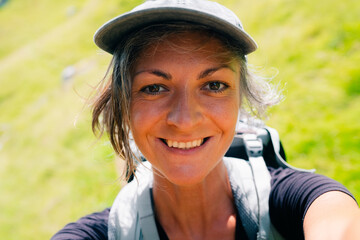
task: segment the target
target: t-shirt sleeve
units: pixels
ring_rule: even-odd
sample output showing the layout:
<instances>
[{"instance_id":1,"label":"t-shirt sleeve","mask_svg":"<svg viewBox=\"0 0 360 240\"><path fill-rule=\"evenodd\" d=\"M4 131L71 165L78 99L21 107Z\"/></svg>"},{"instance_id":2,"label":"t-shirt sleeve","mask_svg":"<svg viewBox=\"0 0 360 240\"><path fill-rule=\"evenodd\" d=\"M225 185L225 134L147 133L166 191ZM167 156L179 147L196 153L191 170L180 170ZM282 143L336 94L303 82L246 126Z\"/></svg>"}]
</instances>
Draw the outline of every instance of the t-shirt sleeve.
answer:
<instances>
[{"instance_id":1,"label":"t-shirt sleeve","mask_svg":"<svg viewBox=\"0 0 360 240\"><path fill-rule=\"evenodd\" d=\"M77 221L68 224L51 238L51 240L104 240L108 239L107 233L108 227L108 219L110 208L106 208L106 209L100 212L96 212L81 218Z\"/></svg>"},{"instance_id":2,"label":"t-shirt sleeve","mask_svg":"<svg viewBox=\"0 0 360 240\"><path fill-rule=\"evenodd\" d=\"M271 176L271 191L269 199L269 210L271 221L278 231L287 239L304 239L303 226L303 221L307 210L315 199L326 192L333 191L340 191L350 195L350 196L354 198L346 188L338 182L325 176L312 173L298 171L291 169L275 169L269 168Z\"/></svg>"}]
</instances>

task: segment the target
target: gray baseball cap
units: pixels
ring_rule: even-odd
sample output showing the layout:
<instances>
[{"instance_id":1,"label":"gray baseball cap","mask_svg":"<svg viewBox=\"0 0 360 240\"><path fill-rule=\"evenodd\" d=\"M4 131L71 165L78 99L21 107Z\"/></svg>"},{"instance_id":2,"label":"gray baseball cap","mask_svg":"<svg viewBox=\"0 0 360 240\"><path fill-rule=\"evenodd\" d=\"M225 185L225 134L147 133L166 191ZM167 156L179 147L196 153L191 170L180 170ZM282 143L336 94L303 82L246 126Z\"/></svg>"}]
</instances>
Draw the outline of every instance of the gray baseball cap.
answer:
<instances>
[{"instance_id":1,"label":"gray baseball cap","mask_svg":"<svg viewBox=\"0 0 360 240\"><path fill-rule=\"evenodd\" d=\"M147 26L154 24L178 21L193 23L207 26L216 32L225 36L234 44L240 47L245 55L250 53L256 50L257 45L250 35L245 32L239 18L229 9L215 2L204 0L149 0L138 6L128 12L114 18L107 22L96 31L94 38L96 45L108 53L113 54L119 42L131 32L136 31Z\"/></svg>"}]
</instances>

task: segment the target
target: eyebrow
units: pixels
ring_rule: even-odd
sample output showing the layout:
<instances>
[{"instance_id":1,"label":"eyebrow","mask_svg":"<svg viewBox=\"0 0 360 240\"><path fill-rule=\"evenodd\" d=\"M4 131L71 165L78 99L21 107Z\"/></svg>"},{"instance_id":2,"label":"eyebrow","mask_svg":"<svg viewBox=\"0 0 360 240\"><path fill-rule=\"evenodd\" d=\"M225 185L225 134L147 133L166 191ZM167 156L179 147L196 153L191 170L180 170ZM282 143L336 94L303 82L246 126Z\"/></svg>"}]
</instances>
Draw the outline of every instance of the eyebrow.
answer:
<instances>
[{"instance_id":1,"label":"eyebrow","mask_svg":"<svg viewBox=\"0 0 360 240\"><path fill-rule=\"evenodd\" d=\"M223 68L227 68L234 72L236 71L233 68L226 64L224 64L217 67L207 69L199 73L197 80L201 79L206 77ZM134 76L145 72L148 73L164 78L166 80L171 80L172 78L171 74L165 72L157 69L152 69L154 70L146 70L137 72Z\"/></svg>"},{"instance_id":2,"label":"eyebrow","mask_svg":"<svg viewBox=\"0 0 360 240\"><path fill-rule=\"evenodd\" d=\"M172 76L168 73L162 71L160 70L155 69L151 70L148 70L140 71L134 74L134 77L139 74L144 73L149 73L163 78L167 80L171 80L172 78Z\"/></svg>"},{"instance_id":3,"label":"eyebrow","mask_svg":"<svg viewBox=\"0 0 360 240\"><path fill-rule=\"evenodd\" d=\"M199 74L197 78L198 80L206 77L223 68L227 68L234 72L236 71L233 68L226 64L222 64L224 65L221 65L217 67L207 69L203 71Z\"/></svg>"}]
</instances>

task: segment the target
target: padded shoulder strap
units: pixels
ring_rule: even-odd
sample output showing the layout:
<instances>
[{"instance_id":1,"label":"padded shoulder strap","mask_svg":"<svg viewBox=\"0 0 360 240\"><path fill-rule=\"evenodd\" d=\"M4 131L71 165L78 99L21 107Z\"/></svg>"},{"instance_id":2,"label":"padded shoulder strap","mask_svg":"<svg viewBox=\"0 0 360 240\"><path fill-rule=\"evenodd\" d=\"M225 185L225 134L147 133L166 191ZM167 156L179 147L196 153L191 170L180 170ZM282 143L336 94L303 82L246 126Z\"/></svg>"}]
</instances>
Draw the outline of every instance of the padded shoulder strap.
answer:
<instances>
[{"instance_id":1,"label":"padded shoulder strap","mask_svg":"<svg viewBox=\"0 0 360 240\"><path fill-rule=\"evenodd\" d=\"M224 161L227 166L229 176L235 200L235 204L237 208L243 225L249 239L254 240L266 239L270 240L274 239L278 240L283 239L281 236L272 225L270 220L268 203L270 191L270 176L263 158L261 157L249 157L249 161L235 158L225 158Z\"/></svg>"},{"instance_id":2,"label":"padded shoulder strap","mask_svg":"<svg viewBox=\"0 0 360 240\"><path fill-rule=\"evenodd\" d=\"M115 200L111 208L108 221L108 240L129 239L136 239L135 236L136 229L139 221L138 215L136 209L132 203L137 202L137 182L133 181L123 187L118 195Z\"/></svg>"},{"instance_id":3,"label":"padded shoulder strap","mask_svg":"<svg viewBox=\"0 0 360 240\"><path fill-rule=\"evenodd\" d=\"M159 238L156 227L151 200L150 191L152 184L152 174L150 162L143 162L137 169L137 178L131 182L124 186L116 198L110 212L108 223L108 236L109 240L158 240Z\"/></svg>"},{"instance_id":4,"label":"padded shoulder strap","mask_svg":"<svg viewBox=\"0 0 360 240\"><path fill-rule=\"evenodd\" d=\"M159 238L155 221L155 218L152 205L151 197L150 188L144 190L139 197L137 204L138 204L139 215L140 235L140 239L151 240L159 240Z\"/></svg>"},{"instance_id":5,"label":"padded shoulder strap","mask_svg":"<svg viewBox=\"0 0 360 240\"><path fill-rule=\"evenodd\" d=\"M259 228L257 235L258 240L268 239L267 234L271 233L270 228L269 206L268 204L270 192L270 175L264 162L263 158L261 157L249 157L249 161L251 168L254 180L255 187L257 195L257 201L258 205L257 212L257 216Z\"/></svg>"},{"instance_id":6,"label":"padded shoulder strap","mask_svg":"<svg viewBox=\"0 0 360 240\"><path fill-rule=\"evenodd\" d=\"M227 168L236 206L238 210L241 220L249 239L282 239L273 228L270 222L268 207L268 201L270 189L270 176L262 157L251 157L249 161L242 160L237 158L229 158L225 157L224 162ZM140 239L151 240L159 240L151 200L150 190L153 181L150 164L147 162L138 168L137 173L137 179L123 187L116 199L111 209L108 224L108 234L109 240L136 240Z\"/></svg>"},{"instance_id":7,"label":"padded shoulder strap","mask_svg":"<svg viewBox=\"0 0 360 240\"><path fill-rule=\"evenodd\" d=\"M256 235L258 231L258 223L256 214L257 210L257 198L256 194L252 194L256 191L254 186L252 172L249 163L246 161L235 158L229 157L225 157L224 162L227 167L230 182L233 193L235 204L237 208L242 223L249 239L254 240L256 239Z\"/></svg>"}]
</instances>

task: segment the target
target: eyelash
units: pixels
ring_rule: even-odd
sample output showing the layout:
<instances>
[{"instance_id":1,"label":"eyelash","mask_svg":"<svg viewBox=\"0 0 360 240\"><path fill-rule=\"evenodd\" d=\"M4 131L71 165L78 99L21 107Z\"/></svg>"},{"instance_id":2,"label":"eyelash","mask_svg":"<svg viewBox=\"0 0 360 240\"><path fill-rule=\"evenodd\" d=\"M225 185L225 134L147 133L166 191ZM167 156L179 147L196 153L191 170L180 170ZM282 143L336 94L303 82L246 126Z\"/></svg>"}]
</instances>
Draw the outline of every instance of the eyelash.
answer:
<instances>
[{"instance_id":1,"label":"eyelash","mask_svg":"<svg viewBox=\"0 0 360 240\"><path fill-rule=\"evenodd\" d=\"M208 82L201 88L207 91L213 92L216 93L220 93L226 90L229 86L229 85L223 82L219 81L210 81L212 82ZM214 84L213 83L219 84L223 86L221 87L217 90L211 90L209 86L210 84ZM208 87L208 89L204 89L206 88Z\"/></svg>"},{"instance_id":2,"label":"eyelash","mask_svg":"<svg viewBox=\"0 0 360 240\"><path fill-rule=\"evenodd\" d=\"M229 86L228 84L218 81L213 81L205 83L201 89L207 91L215 93L220 93L226 90ZM167 89L163 86L159 84L150 84L152 85L148 85L142 88L141 89L140 91L147 94L152 95L158 95L163 92L167 91ZM219 84L223 86L218 88L220 89L214 90L210 89L210 84ZM154 92L151 92L149 88L152 88L150 87L155 87L159 89L158 91ZM160 90L161 88L164 90Z\"/></svg>"},{"instance_id":3,"label":"eyelash","mask_svg":"<svg viewBox=\"0 0 360 240\"><path fill-rule=\"evenodd\" d=\"M159 84L150 84L152 85L148 85L144 87L141 89L140 90L141 92L151 95L157 95L161 93L162 92L167 91L167 89L161 85ZM163 90L158 90L160 91L154 92L152 92L148 89L151 87L156 87L160 89L161 88L165 89Z\"/></svg>"}]
</instances>

